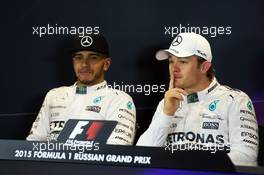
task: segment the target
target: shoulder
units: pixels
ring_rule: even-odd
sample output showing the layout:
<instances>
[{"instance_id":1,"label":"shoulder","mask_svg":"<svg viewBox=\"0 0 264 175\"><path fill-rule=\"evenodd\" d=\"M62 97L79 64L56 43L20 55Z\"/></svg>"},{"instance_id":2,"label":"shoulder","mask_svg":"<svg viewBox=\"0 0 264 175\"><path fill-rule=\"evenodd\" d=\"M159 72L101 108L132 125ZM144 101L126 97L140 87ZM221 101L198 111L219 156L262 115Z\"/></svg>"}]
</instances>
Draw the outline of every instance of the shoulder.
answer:
<instances>
[{"instance_id":1,"label":"shoulder","mask_svg":"<svg viewBox=\"0 0 264 175\"><path fill-rule=\"evenodd\" d=\"M156 113L158 111L162 111L163 110L164 102L164 97L163 99L159 101L158 105L156 107Z\"/></svg>"},{"instance_id":2,"label":"shoulder","mask_svg":"<svg viewBox=\"0 0 264 175\"><path fill-rule=\"evenodd\" d=\"M107 86L107 91L109 95L110 95L114 98L119 99L123 99L132 100L132 97L128 94L126 92L119 90L108 87Z\"/></svg>"},{"instance_id":3,"label":"shoulder","mask_svg":"<svg viewBox=\"0 0 264 175\"><path fill-rule=\"evenodd\" d=\"M218 92L221 93L225 94L230 95L236 98L249 98L249 96L244 92L238 89L229 87L229 86L224 85L220 85L218 89Z\"/></svg>"},{"instance_id":4,"label":"shoulder","mask_svg":"<svg viewBox=\"0 0 264 175\"><path fill-rule=\"evenodd\" d=\"M109 101L111 103L111 107L114 108L117 106L120 108L124 108L125 110L127 109L131 110L135 112L135 105L131 96L125 92L123 91L118 90L110 88L105 89L107 90L105 96Z\"/></svg>"},{"instance_id":5,"label":"shoulder","mask_svg":"<svg viewBox=\"0 0 264 175\"><path fill-rule=\"evenodd\" d=\"M164 105L164 97L163 99L159 101L158 107L160 107Z\"/></svg>"},{"instance_id":6,"label":"shoulder","mask_svg":"<svg viewBox=\"0 0 264 175\"><path fill-rule=\"evenodd\" d=\"M73 86L62 86L60 87L54 88L48 91L47 96L58 96L62 95L67 94L72 91Z\"/></svg>"},{"instance_id":7,"label":"shoulder","mask_svg":"<svg viewBox=\"0 0 264 175\"><path fill-rule=\"evenodd\" d=\"M253 106L252 102L249 96L244 92L238 89L232 88L228 86L222 85L218 88L217 94L218 93L219 96L224 96L227 100L227 98L229 99L231 103L236 104L240 106L244 106L248 108L254 108L251 106Z\"/></svg>"}]
</instances>

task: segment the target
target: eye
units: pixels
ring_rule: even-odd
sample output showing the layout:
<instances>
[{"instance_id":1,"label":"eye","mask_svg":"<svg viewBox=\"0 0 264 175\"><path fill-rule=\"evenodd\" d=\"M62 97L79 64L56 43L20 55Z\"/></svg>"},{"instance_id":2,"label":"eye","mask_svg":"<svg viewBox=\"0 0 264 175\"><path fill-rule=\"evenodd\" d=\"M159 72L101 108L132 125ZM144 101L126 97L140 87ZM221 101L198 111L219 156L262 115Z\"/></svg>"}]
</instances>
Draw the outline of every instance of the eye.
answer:
<instances>
[{"instance_id":1,"label":"eye","mask_svg":"<svg viewBox=\"0 0 264 175\"><path fill-rule=\"evenodd\" d=\"M183 64L189 63L185 60L180 60L179 62Z\"/></svg>"},{"instance_id":2,"label":"eye","mask_svg":"<svg viewBox=\"0 0 264 175\"><path fill-rule=\"evenodd\" d=\"M94 60L98 60L100 58L98 56L94 55L95 56L91 56L90 59Z\"/></svg>"},{"instance_id":3,"label":"eye","mask_svg":"<svg viewBox=\"0 0 264 175\"><path fill-rule=\"evenodd\" d=\"M82 57L78 55L75 55L73 58L73 60L78 61L82 60Z\"/></svg>"}]
</instances>

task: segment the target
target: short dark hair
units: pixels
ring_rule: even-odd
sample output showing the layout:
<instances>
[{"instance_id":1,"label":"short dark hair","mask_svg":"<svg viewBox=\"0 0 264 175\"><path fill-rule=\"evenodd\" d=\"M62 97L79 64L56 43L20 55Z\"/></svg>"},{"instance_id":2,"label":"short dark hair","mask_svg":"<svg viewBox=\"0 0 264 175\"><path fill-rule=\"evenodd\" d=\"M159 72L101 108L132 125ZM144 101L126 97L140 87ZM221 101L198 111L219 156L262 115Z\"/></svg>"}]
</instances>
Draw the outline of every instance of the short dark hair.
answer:
<instances>
[{"instance_id":1,"label":"short dark hair","mask_svg":"<svg viewBox=\"0 0 264 175\"><path fill-rule=\"evenodd\" d=\"M209 69L206 74L206 75L210 81L211 80L214 78L215 74L215 68L214 70L212 63ZM204 58L197 56L198 67L200 67L202 63L206 61Z\"/></svg>"}]
</instances>

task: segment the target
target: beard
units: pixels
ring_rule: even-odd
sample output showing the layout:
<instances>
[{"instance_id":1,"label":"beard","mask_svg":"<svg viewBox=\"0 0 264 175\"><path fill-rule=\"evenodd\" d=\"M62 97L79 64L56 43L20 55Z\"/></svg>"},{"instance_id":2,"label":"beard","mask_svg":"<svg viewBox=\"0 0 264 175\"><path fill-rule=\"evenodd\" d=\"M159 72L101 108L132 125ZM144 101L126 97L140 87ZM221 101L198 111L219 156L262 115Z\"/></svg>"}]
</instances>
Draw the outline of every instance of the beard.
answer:
<instances>
[{"instance_id":1,"label":"beard","mask_svg":"<svg viewBox=\"0 0 264 175\"><path fill-rule=\"evenodd\" d=\"M101 71L100 71L96 73L92 72L94 73L88 76L79 75L78 78L78 83L86 86L90 86L95 85L102 82L104 79L104 70L103 72Z\"/></svg>"}]
</instances>

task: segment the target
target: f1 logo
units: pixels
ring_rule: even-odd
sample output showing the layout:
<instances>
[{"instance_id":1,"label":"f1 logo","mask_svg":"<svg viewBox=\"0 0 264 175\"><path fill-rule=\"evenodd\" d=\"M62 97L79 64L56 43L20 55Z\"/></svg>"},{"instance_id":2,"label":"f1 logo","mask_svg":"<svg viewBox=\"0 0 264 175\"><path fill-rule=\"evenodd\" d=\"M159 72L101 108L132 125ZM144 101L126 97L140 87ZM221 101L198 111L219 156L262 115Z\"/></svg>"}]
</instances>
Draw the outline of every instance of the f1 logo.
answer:
<instances>
[{"instance_id":1,"label":"f1 logo","mask_svg":"<svg viewBox=\"0 0 264 175\"><path fill-rule=\"evenodd\" d=\"M84 134L84 130L88 130L85 133L87 141L88 140L94 140L97 136L103 126L103 123L101 122L92 122L89 128L85 127L89 124L89 121L79 121L76 126L72 132L69 137L69 139L75 139L77 135L82 135Z\"/></svg>"},{"instance_id":2,"label":"f1 logo","mask_svg":"<svg viewBox=\"0 0 264 175\"><path fill-rule=\"evenodd\" d=\"M69 137L71 139L73 139L78 135L82 133L84 129L82 128L85 126L90 122L88 121L79 121L76 126L72 132Z\"/></svg>"},{"instance_id":3,"label":"f1 logo","mask_svg":"<svg viewBox=\"0 0 264 175\"><path fill-rule=\"evenodd\" d=\"M103 126L103 123L99 122L93 122L89 128L88 129L86 133L86 139L89 140L94 140L97 136Z\"/></svg>"}]
</instances>

